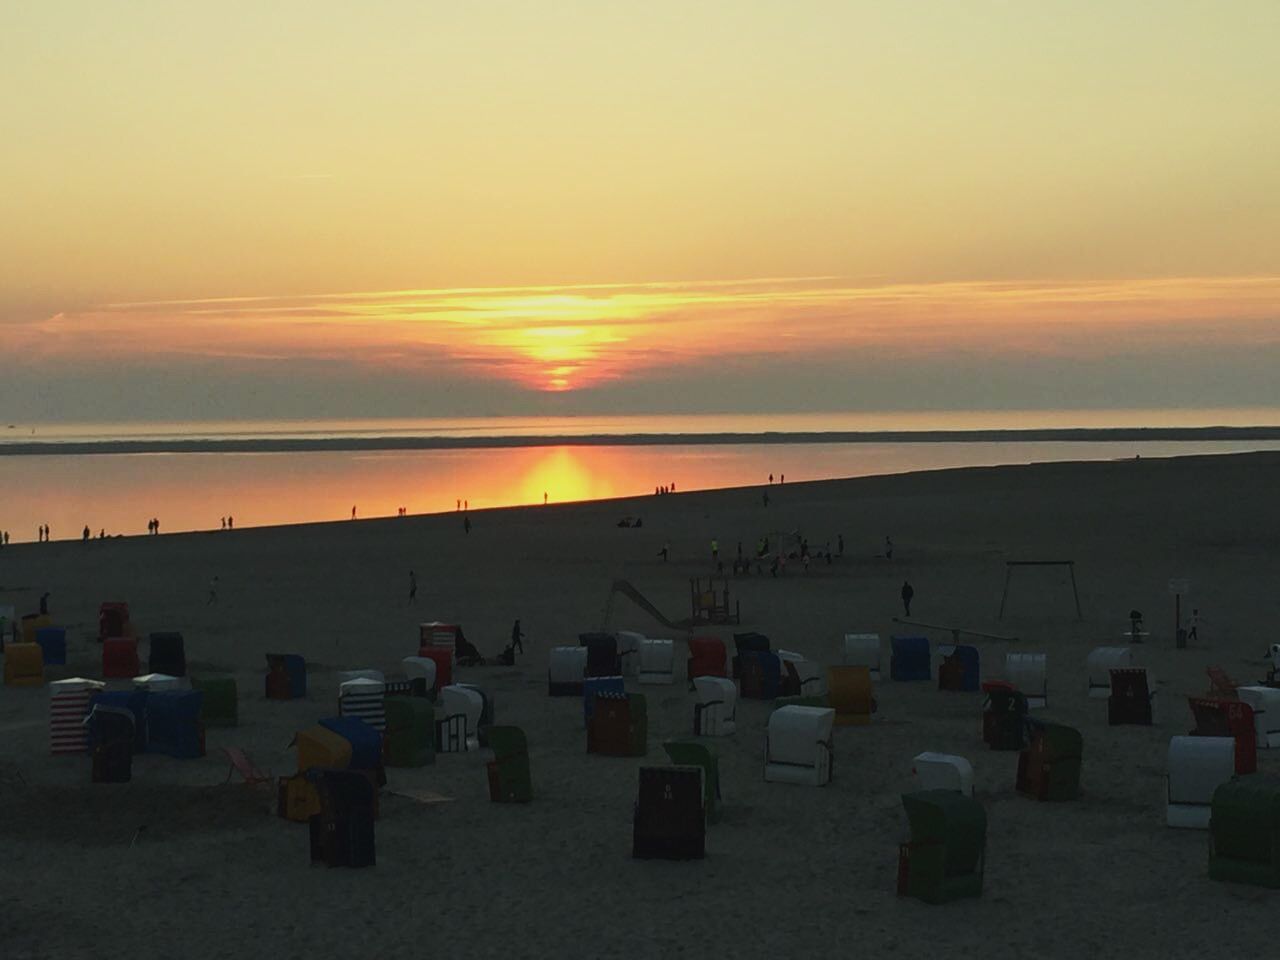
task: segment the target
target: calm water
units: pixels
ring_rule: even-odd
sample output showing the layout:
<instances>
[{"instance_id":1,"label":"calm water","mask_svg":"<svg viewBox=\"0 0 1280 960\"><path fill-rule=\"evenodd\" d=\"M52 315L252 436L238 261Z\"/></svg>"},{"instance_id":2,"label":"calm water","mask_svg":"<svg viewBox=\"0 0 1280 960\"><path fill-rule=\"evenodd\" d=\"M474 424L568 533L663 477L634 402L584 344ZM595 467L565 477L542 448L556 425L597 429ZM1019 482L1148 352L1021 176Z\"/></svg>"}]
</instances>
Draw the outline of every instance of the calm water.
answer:
<instances>
[{"instance_id":1,"label":"calm water","mask_svg":"<svg viewBox=\"0 0 1280 960\"><path fill-rule=\"evenodd\" d=\"M517 504L557 503L652 493L656 485L674 484L677 491L763 484L770 473L786 475L787 482L979 465L1277 450L1280 442L1162 442L854 443L524 447L495 449L276 453L214 453L0 456L0 529L9 530L13 542L35 540L38 524L49 523L54 539L77 538L86 523L96 533L145 534L148 518L159 517L163 532L219 528L221 516L233 515L236 527L346 519L355 504L359 517L393 516L402 505L412 514L455 510L455 501L465 498L472 510Z\"/></svg>"}]
</instances>

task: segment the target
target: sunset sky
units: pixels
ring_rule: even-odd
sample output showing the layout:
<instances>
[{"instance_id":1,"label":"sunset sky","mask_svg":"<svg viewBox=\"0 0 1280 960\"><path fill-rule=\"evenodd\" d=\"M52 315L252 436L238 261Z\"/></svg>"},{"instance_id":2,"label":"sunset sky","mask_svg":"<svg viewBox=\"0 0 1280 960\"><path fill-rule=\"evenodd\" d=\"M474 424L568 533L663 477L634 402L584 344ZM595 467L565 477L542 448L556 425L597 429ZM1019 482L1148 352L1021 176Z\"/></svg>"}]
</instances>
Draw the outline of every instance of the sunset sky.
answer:
<instances>
[{"instance_id":1,"label":"sunset sky","mask_svg":"<svg viewBox=\"0 0 1280 960\"><path fill-rule=\"evenodd\" d=\"M909 409L1280 405L1280 73L1275 64L1280 2L786 2L291 3L42 2L0 6L0 119L0 347L8 361L0 392L7 420Z\"/></svg>"}]
</instances>

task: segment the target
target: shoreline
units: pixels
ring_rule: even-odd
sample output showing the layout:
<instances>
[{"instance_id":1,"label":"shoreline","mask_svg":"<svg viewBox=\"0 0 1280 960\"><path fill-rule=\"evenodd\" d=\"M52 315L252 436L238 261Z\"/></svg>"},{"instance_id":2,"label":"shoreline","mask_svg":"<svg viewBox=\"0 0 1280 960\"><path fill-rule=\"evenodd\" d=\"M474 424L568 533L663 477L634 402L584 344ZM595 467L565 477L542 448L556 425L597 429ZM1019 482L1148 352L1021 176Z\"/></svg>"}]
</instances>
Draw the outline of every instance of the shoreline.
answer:
<instances>
[{"instance_id":1,"label":"shoreline","mask_svg":"<svg viewBox=\"0 0 1280 960\"><path fill-rule=\"evenodd\" d=\"M992 430L740 432L708 433L665 433L466 437L424 436L188 439L0 442L0 456L62 456L167 453L261 453L481 449L563 446L636 446L769 445L888 443L1159 442L1280 441L1280 426L1228 427L1203 427L1006 429Z\"/></svg>"}]
</instances>

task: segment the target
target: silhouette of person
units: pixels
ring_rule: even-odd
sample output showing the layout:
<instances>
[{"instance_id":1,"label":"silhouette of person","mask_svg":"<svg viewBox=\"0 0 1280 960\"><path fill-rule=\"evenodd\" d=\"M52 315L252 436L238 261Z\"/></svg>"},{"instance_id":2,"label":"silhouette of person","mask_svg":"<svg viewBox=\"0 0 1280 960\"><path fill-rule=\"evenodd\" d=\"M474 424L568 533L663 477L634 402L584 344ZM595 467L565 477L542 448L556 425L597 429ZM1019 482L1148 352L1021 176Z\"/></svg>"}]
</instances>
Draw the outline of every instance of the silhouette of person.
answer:
<instances>
[{"instance_id":1,"label":"silhouette of person","mask_svg":"<svg viewBox=\"0 0 1280 960\"><path fill-rule=\"evenodd\" d=\"M83 530L82 537L83 541L86 542L90 539L91 535L90 528L86 525Z\"/></svg>"},{"instance_id":2,"label":"silhouette of person","mask_svg":"<svg viewBox=\"0 0 1280 960\"><path fill-rule=\"evenodd\" d=\"M416 575L414 571L410 569L409 574L409 600L412 604L416 598L417 584Z\"/></svg>"},{"instance_id":3,"label":"silhouette of person","mask_svg":"<svg viewBox=\"0 0 1280 960\"><path fill-rule=\"evenodd\" d=\"M227 525L226 518L224 515L221 519L221 529L226 531Z\"/></svg>"},{"instance_id":4,"label":"silhouette of person","mask_svg":"<svg viewBox=\"0 0 1280 960\"><path fill-rule=\"evenodd\" d=\"M354 504L351 511L351 518L352 520L356 519L356 507Z\"/></svg>"},{"instance_id":5,"label":"silhouette of person","mask_svg":"<svg viewBox=\"0 0 1280 960\"><path fill-rule=\"evenodd\" d=\"M664 564L668 559L669 547L669 543L664 542L662 549L657 554L663 558Z\"/></svg>"},{"instance_id":6,"label":"silhouette of person","mask_svg":"<svg viewBox=\"0 0 1280 960\"><path fill-rule=\"evenodd\" d=\"M544 491L544 504L545 506L548 502L548 495L546 491Z\"/></svg>"},{"instance_id":7,"label":"silhouette of person","mask_svg":"<svg viewBox=\"0 0 1280 960\"><path fill-rule=\"evenodd\" d=\"M471 523L468 515L464 514L464 533L469 534L471 527Z\"/></svg>"},{"instance_id":8,"label":"silhouette of person","mask_svg":"<svg viewBox=\"0 0 1280 960\"><path fill-rule=\"evenodd\" d=\"M773 473L770 473L768 479L768 480L771 485L774 481L774 477Z\"/></svg>"},{"instance_id":9,"label":"silhouette of person","mask_svg":"<svg viewBox=\"0 0 1280 960\"><path fill-rule=\"evenodd\" d=\"M889 536L886 535L885 540L885 553L884 555L886 559L892 559L893 552L894 548L893 543Z\"/></svg>"},{"instance_id":10,"label":"silhouette of person","mask_svg":"<svg viewBox=\"0 0 1280 960\"><path fill-rule=\"evenodd\" d=\"M521 621L517 618L514 622L511 634L511 642L510 649L512 649L513 653L517 651L522 654L524 653L522 641L526 636L521 629Z\"/></svg>"},{"instance_id":11,"label":"silhouette of person","mask_svg":"<svg viewBox=\"0 0 1280 960\"><path fill-rule=\"evenodd\" d=\"M911 614L911 603L914 596L914 590L909 581L904 580L901 590L901 598L903 603L905 616L909 617Z\"/></svg>"},{"instance_id":12,"label":"silhouette of person","mask_svg":"<svg viewBox=\"0 0 1280 960\"><path fill-rule=\"evenodd\" d=\"M230 530L234 528L234 520L232 516L228 515L227 520L227 529Z\"/></svg>"},{"instance_id":13,"label":"silhouette of person","mask_svg":"<svg viewBox=\"0 0 1280 960\"><path fill-rule=\"evenodd\" d=\"M1190 621L1190 628L1187 634L1187 641L1198 641L1198 627L1202 620L1197 609L1193 609Z\"/></svg>"}]
</instances>

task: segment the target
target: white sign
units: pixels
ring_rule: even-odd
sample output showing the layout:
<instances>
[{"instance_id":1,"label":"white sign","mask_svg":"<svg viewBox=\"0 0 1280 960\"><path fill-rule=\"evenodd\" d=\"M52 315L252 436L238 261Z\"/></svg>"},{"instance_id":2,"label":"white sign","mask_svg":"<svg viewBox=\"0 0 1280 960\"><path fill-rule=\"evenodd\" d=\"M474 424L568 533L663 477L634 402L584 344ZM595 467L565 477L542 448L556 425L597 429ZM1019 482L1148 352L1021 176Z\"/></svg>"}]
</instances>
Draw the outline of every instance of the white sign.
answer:
<instances>
[{"instance_id":1,"label":"white sign","mask_svg":"<svg viewBox=\"0 0 1280 960\"><path fill-rule=\"evenodd\" d=\"M1190 593L1190 581L1187 579L1180 579L1174 578L1168 580L1168 591L1170 595L1186 595Z\"/></svg>"}]
</instances>

